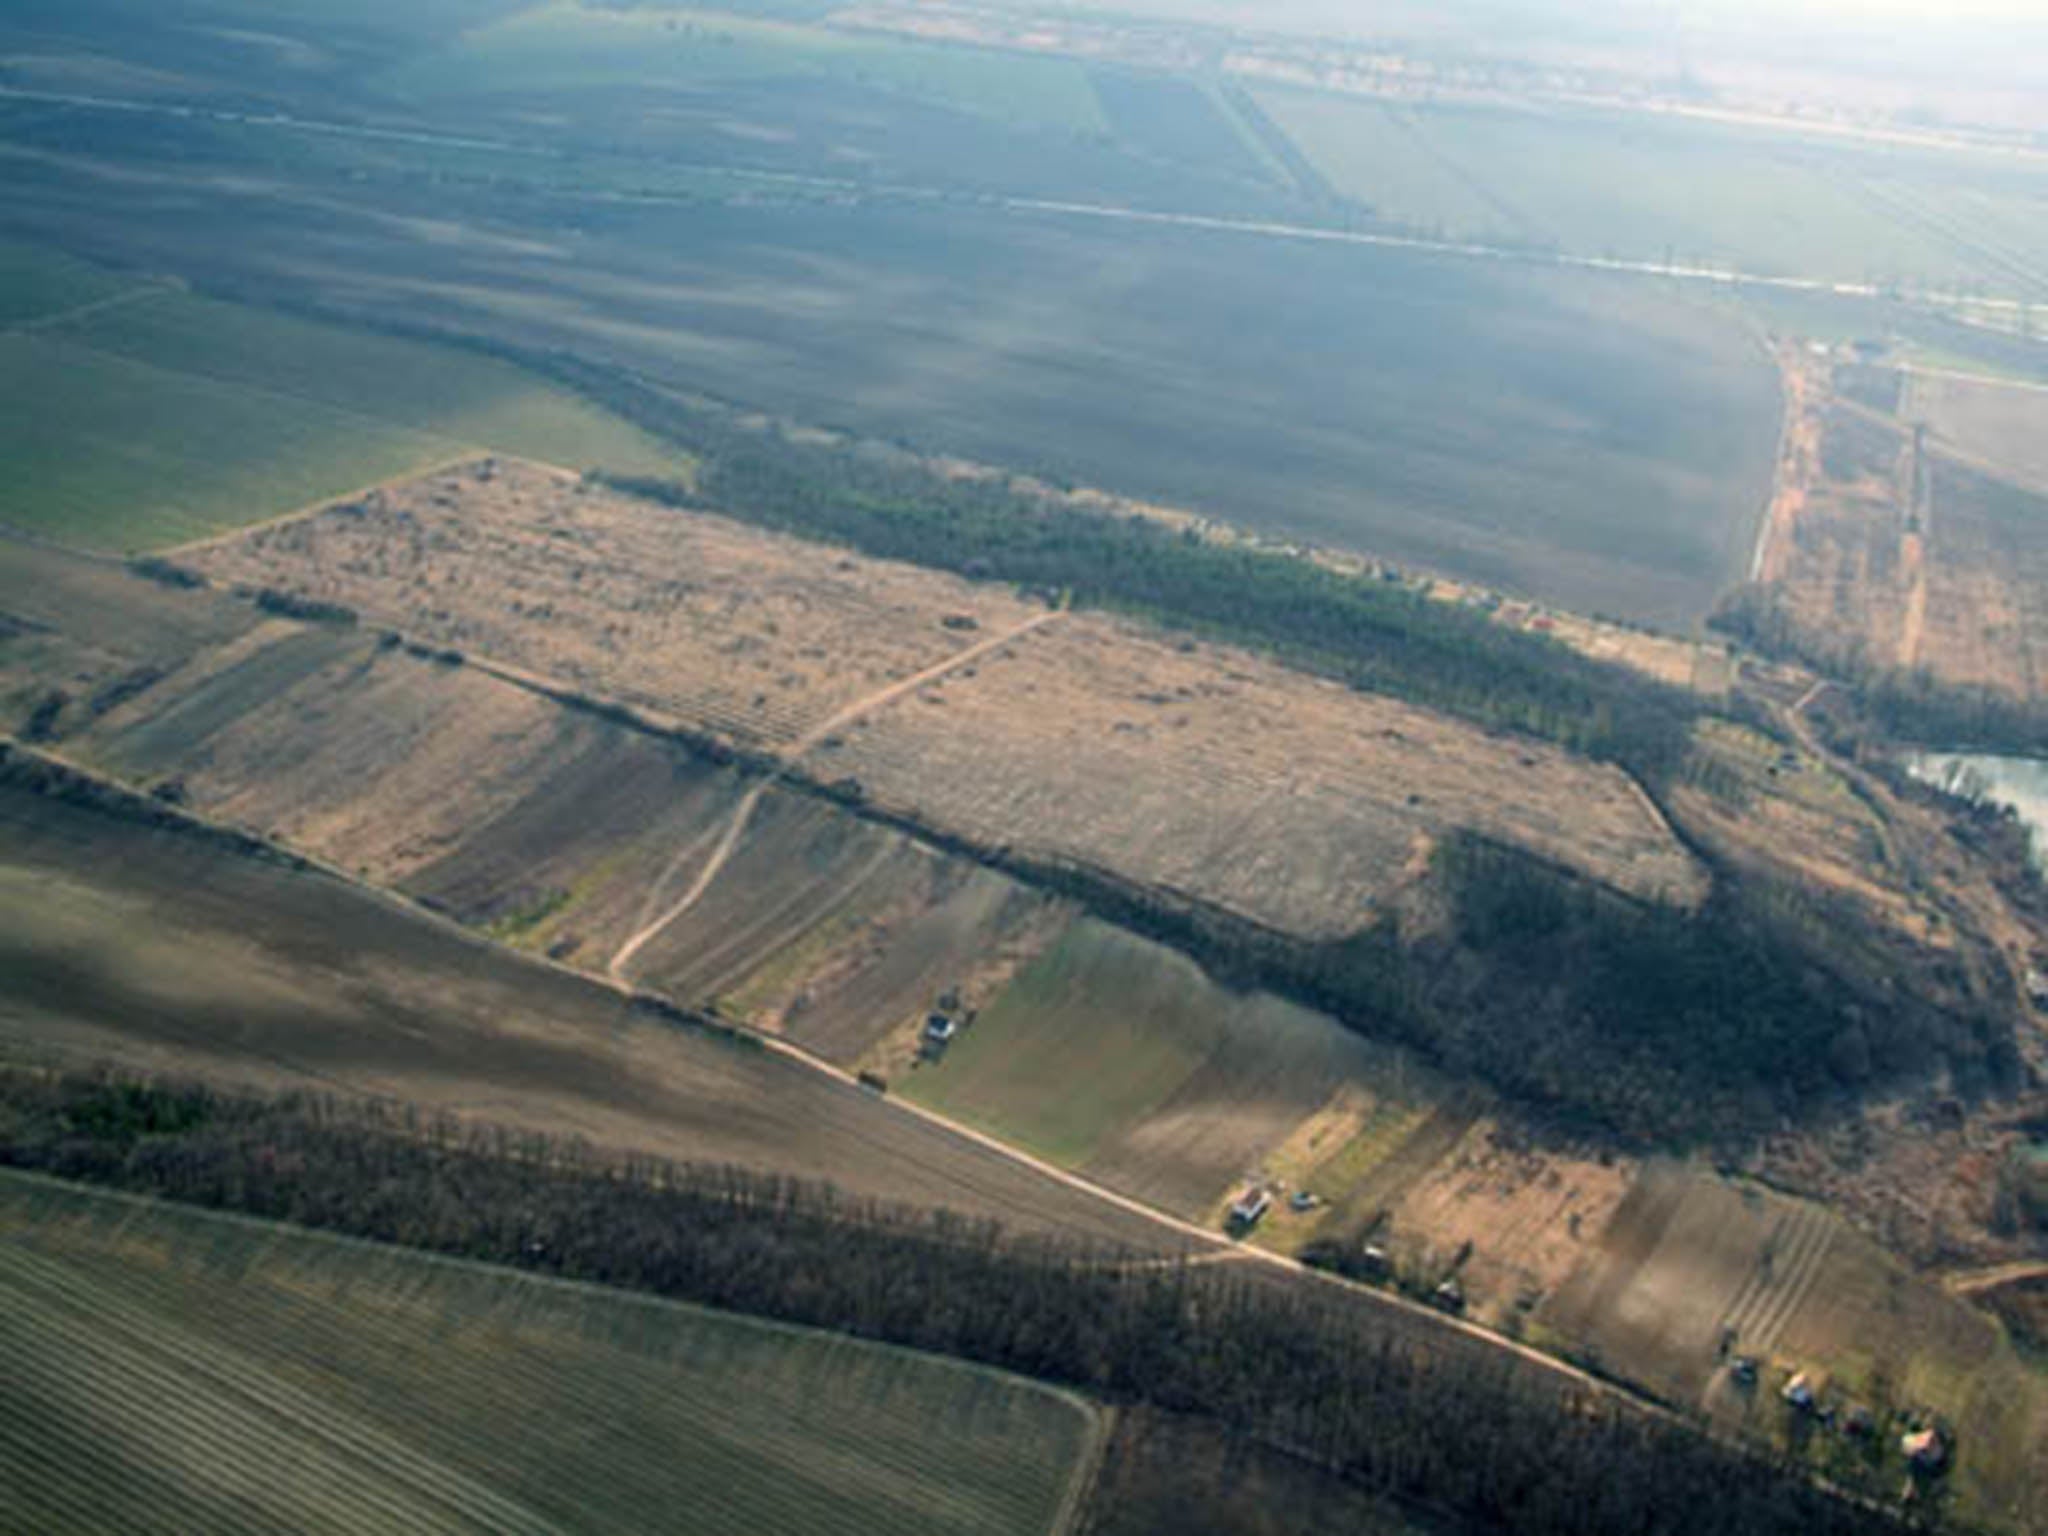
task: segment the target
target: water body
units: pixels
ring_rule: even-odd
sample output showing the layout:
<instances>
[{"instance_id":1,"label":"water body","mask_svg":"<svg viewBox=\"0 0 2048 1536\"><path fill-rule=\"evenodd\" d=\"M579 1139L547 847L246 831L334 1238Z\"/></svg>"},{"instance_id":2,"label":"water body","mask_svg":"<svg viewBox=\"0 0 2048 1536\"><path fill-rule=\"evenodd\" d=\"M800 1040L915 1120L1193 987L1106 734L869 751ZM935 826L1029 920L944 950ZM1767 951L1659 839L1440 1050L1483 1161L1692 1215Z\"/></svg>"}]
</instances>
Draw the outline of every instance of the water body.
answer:
<instances>
[{"instance_id":1,"label":"water body","mask_svg":"<svg viewBox=\"0 0 2048 1536\"><path fill-rule=\"evenodd\" d=\"M1951 793L1981 796L2013 809L2028 829L2037 866L2048 870L2048 760L1963 753L1920 753L1907 759L1908 770L1917 778Z\"/></svg>"}]
</instances>

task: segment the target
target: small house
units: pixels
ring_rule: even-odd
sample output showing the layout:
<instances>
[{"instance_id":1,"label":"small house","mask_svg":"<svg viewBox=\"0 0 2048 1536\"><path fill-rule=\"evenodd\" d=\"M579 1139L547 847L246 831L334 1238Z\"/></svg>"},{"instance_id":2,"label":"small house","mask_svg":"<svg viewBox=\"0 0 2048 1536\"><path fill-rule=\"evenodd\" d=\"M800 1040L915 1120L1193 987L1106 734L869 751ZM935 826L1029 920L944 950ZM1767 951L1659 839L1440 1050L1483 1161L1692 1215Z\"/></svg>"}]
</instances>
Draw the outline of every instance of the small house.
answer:
<instances>
[{"instance_id":1,"label":"small house","mask_svg":"<svg viewBox=\"0 0 2048 1536\"><path fill-rule=\"evenodd\" d=\"M1262 1187L1254 1186L1245 1191L1230 1207L1227 1216L1227 1225L1232 1231L1241 1232L1247 1231L1258 1224L1270 1208L1271 1202L1270 1194Z\"/></svg>"},{"instance_id":2,"label":"small house","mask_svg":"<svg viewBox=\"0 0 2048 1536\"><path fill-rule=\"evenodd\" d=\"M1746 1355L1737 1355L1730 1364L1730 1377L1740 1387L1751 1388L1756 1385L1758 1378L1758 1363L1754 1357Z\"/></svg>"},{"instance_id":3,"label":"small house","mask_svg":"<svg viewBox=\"0 0 2048 1536\"><path fill-rule=\"evenodd\" d=\"M1798 1372L1788 1381L1781 1394L1782 1399L1796 1411L1809 1412L1816 1408L1817 1396L1810 1378L1806 1372Z\"/></svg>"},{"instance_id":4,"label":"small house","mask_svg":"<svg viewBox=\"0 0 2048 1536\"><path fill-rule=\"evenodd\" d=\"M924 1025L923 1038L926 1048L934 1050L942 1049L951 1042L958 1032L958 1022L947 1014L935 1012L929 1015Z\"/></svg>"},{"instance_id":5,"label":"small house","mask_svg":"<svg viewBox=\"0 0 2048 1536\"><path fill-rule=\"evenodd\" d=\"M1931 1426L1909 1432L1901 1437L1900 1451L1914 1472L1926 1475L1938 1473L1945 1467L1948 1457L1948 1448L1939 1431Z\"/></svg>"},{"instance_id":6,"label":"small house","mask_svg":"<svg viewBox=\"0 0 2048 1536\"><path fill-rule=\"evenodd\" d=\"M1466 1297L1456 1278L1447 1279L1437 1286L1432 1294L1433 1303L1442 1311L1455 1315L1463 1314L1466 1306Z\"/></svg>"}]
</instances>

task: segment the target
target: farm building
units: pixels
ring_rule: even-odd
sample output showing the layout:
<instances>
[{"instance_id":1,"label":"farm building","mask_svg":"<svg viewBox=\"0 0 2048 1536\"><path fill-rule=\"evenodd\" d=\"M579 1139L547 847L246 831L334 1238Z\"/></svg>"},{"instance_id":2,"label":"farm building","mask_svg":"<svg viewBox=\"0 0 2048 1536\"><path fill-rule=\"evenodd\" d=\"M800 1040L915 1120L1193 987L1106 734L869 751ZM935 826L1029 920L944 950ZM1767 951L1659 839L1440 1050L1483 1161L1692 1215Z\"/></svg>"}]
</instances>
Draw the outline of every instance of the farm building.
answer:
<instances>
[{"instance_id":1,"label":"farm building","mask_svg":"<svg viewBox=\"0 0 2048 1536\"><path fill-rule=\"evenodd\" d=\"M1803 1412L1811 1411L1816 1407L1817 1397L1810 1378L1805 1372L1798 1372L1788 1381L1781 1394L1783 1400L1794 1409Z\"/></svg>"},{"instance_id":2,"label":"farm building","mask_svg":"<svg viewBox=\"0 0 2048 1536\"><path fill-rule=\"evenodd\" d=\"M1946 1466L1949 1450L1939 1431L1931 1426L1906 1433L1901 1439L1900 1450L1914 1472L1925 1474L1938 1473Z\"/></svg>"},{"instance_id":3,"label":"farm building","mask_svg":"<svg viewBox=\"0 0 2048 1536\"><path fill-rule=\"evenodd\" d=\"M1271 1202L1270 1194L1262 1187L1255 1186L1248 1189L1230 1206L1227 1216L1227 1225L1231 1230L1240 1232L1247 1231L1258 1224L1270 1208Z\"/></svg>"}]
</instances>

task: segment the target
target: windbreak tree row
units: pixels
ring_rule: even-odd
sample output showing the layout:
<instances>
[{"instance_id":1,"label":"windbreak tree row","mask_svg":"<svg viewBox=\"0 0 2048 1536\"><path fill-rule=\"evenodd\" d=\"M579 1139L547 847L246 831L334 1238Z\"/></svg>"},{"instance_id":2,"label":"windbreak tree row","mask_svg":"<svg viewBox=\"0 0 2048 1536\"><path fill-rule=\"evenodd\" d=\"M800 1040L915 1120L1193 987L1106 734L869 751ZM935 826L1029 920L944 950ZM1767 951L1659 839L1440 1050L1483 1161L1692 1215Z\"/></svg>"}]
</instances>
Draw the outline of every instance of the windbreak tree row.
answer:
<instances>
[{"instance_id":1,"label":"windbreak tree row","mask_svg":"<svg viewBox=\"0 0 2048 1536\"><path fill-rule=\"evenodd\" d=\"M1888 1519L1811 1486L1792 1469L1753 1459L1471 1338L1383 1308L1363 1296L1261 1273L1132 1262L1123 1254L1008 1239L995 1227L853 1202L825 1188L731 1170L602 1160L578 1144L419 1119L404 1111L301 1096L266 1100L185 1085L16 1071L0 1074L0 1164L476 1259L505 1263L840 1331L1010 1369L1118 1399L1207 1417L1377 1491L1445 1511L1475 1531L1672 1536L1815 1536L1890 1528Z\"/></svg>"}]
</instances>

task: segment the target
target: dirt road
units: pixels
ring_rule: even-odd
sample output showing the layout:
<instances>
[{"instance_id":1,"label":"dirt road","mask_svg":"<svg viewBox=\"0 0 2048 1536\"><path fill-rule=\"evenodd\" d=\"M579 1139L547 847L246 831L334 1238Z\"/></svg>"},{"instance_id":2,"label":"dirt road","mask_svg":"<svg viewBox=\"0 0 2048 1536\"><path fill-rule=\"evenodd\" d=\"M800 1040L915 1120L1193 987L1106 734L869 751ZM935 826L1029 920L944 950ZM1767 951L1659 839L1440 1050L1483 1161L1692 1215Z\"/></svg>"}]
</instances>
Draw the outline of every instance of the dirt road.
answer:
<instances>
[{"instance_id":1,"label":"dirt road","mask_svg":"<svg viewBox=\"0 0 2048 1536\"><path fill-rule=\"evenodd\" d=\"M607 974L616 984L629 985L627 968L644 947L696 906L729 862L763 797L811 752L855 722L973 662L1063 617L1063 610L1049 610L999 634L984 639L923 670L853 702L808 731L782 753L778 770L752 787L739 802L725 830L689 887L674 902L643 920L641 926L624 941L608 963ZM658 892L694 845L683 849L655 885Z\"/></svg>"},{"instance_id":2,"label":"dirt road","mask_svg":"<svg viewBox=\"0 0 2048 1536\"><path fill-rule=\"evenodd\" d=\"M1954 1295L1964 1297L1979 1295L2012 1285L2036 1281L2048 1281L2048 1261L2036 1260L2010 1263L1986 1269L1952 1274L1943 1278L1943 1287Z\"/></svg>"}]
</instances>

